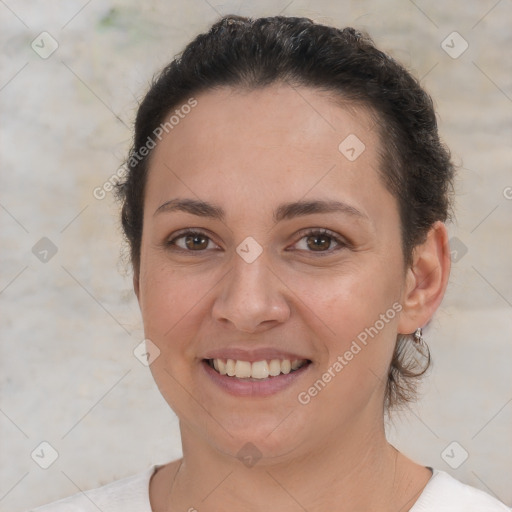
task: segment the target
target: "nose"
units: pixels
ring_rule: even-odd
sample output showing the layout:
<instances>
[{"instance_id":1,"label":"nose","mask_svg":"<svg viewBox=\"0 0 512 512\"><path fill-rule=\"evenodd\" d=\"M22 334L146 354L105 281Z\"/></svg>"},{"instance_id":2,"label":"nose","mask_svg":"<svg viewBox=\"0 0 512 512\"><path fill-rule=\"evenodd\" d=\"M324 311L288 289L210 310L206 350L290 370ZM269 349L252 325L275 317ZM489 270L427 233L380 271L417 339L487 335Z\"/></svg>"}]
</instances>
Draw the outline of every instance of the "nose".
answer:
<instances>
[{"instance_id":1,"label":"nose","mask_svg":"<svg viewBox=\"0 0 512 512\"><path fill-rule=\"evenodd\" d=\"M251 263L245 261L237 255L234 258L233 267L220 282L221 290L215 300L212 312L214 320L224 323L229 323L237 330L249 333L261 332L286 321L290 315L290 308L285 297L287 288L268 265L263 255Z\"/></svg>"}]
</instances>

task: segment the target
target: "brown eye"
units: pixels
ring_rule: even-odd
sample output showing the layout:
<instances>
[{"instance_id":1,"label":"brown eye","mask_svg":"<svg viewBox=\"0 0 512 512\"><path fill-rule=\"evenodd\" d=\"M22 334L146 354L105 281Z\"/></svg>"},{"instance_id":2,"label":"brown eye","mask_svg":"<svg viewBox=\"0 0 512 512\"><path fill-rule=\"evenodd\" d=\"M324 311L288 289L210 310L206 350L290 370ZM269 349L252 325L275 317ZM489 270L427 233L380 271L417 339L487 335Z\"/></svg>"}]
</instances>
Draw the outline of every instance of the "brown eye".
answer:
<instances>
[{"instance_id":1,"label":"brown eye","mask_svg":"<svg viewBox=\"0 0 512 512\"><path fill-rule=\"evenodd\" d=\"M337 236L331 231L324 229L317 229L315 230L311 230L303 233L301 238L297 244L299 246L299 250L303 250L307 252L314 252L319 254L317 255L327 255L333 252L348 246L348 243L344 242L341 238ZM306 240L305 244L300 247L302 240ZM331 247L335 245L334 249Z\"/></svg>"},{"instance_id":2,"label":"brown eye","mask_svg":"<svg viewBox=\"0 0 512 512\"><path fill-rule=\"evenodd\" d=\"M318 249L323 250L329 249L331 244L331 238L327 235L322 234L320 235L311 235L307 237L308 241L307 243L307 247L315 251Z\"/></svg>"},{"instance_id":3,"label":"brown eye","mask_svg":"<svg viewBox=\"0 0 512 512\"><path fill-rule=\"evenodd\" d=\"M210 238L203 233L198 231L187 231L166 242L167 247L171 246L175 246L180 250L187 252L199 252L207 249L211 240Z\"/></svg>"},{"instance_id":4,"label":"brown eye","mask_svg":"<svg viewBox=\"0 0 512 512\"><path fill-rule=\"evenodd\" d=\"M196 235L190 235L184 237L186 247L192 250L197 249L201 250L202 249L206 249L208 245L208 238L198 234Z\"/></svg>"}]
</instances>

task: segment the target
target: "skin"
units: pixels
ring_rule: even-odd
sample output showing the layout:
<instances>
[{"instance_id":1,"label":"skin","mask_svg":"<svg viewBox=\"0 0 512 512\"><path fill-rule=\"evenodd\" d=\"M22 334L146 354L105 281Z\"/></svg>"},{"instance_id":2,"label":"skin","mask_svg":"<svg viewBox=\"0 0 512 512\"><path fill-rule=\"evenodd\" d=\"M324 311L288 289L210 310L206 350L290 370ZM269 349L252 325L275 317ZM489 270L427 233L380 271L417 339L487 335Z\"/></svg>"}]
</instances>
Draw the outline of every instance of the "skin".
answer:
<instances>
[{"instance_id":1,"label":"skin","mask_svg":"<svg viewBox=\"0 0 512 512\"><path fill-rule=\"evenodd\" d=\"M430 478L431 471L407 458L386 441L384 429L384 390L397 333L412 333L431 319L445 292L450 266L446 227L439 221L432 227L424 244L415 248L412 266L405 268L401 246L398 204L379 178L379 138L370 114L362 108L339 103L332 94L278 84L245 93L225 87L196 95L198 105L154 148L146 188L140 271L134 274L134 288L142 312L145 334L161 351L150 367L161 394L179 417L184 458L161 467L150 481L150 499L154 511L189 510L267 510L270 504L280 511L409 511ZM235 346L249 347L272 346L304 355L313 362L305 375L288 388L267 398L230 396L211 383L198 366L208 349ZM396 302L403 308L306 406L299 403L296 395L311 386L349 347L358 334L374 324ZM361 216L338 213L317 213L274 222L271 214L281 203L300 200L335 199L357 208ZM200 199L221 206L227 215L223 221L179 211L154 214L160 205L174 198ZM349 161L337 147L350 134L356 134L367 147L355 161ZM237 254L236 247L250 235L264 250L256 260L249 264ZM262 456L253 467L243 466L236 454L248 441L255 445ZM301 233L305 228L327 228L349 244L340 247L332 238L320 242ZM165 244L186 228L201 229L207 238L194 242L178 239L175 246Z\"/></svg>"}]
</instances>

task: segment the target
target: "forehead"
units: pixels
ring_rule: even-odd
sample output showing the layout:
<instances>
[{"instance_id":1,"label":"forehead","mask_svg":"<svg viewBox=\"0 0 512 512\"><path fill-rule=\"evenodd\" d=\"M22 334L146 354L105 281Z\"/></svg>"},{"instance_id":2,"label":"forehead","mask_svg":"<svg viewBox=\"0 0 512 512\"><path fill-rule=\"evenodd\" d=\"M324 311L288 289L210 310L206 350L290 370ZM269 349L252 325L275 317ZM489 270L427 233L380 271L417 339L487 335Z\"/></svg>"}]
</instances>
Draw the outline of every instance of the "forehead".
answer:
<instances>
[{"instance_id":1,"label":"forehead","mask_svg":"<svg viewBox=\"0 0 512 512\"><path fill-rule=\"evenodd\" d=\"M198 104L186 114L166 133L153 151L145 197L149 203L163 202L173 196L182 195L202 197L216 195L220 198L228 193L233 203L236 194L257 200L285 194L296 199L305 195L310 190L323 193L334 188L341 193L348 193L355 187L363 185L360 196L375 194L375 186L378 186L379 138L371 113L361 106L351 105L334 94L310 88L276 84L256 90L241 90L224 87L204 92L194 97Z\"/></svg>"},{"instance_id":2,"label":"forehead","mask_svg":"<svg viewBox=\"0 0 512 512\"><path fill-rule=\"evenodd\" d=\"M178 133L184 137L191 136L203 141L212 143L224 136L227 130L236 131L237 140L242 141L246 133L250 139L245 141L252 145L268 142L288 142L293 143L300 139L302 143L312 140L310 146L318 145L318 136L329 136L325 144L337 141L340 136L358 132L371 144L376 142L375 122L369 109L350 101L335 93L307 87L280 83L256 89L240 89L229 87L220 87L203 92L196 96L197 106L179 122L179 126L175 126L170 133Z\"/></svg>"}]
</instances>

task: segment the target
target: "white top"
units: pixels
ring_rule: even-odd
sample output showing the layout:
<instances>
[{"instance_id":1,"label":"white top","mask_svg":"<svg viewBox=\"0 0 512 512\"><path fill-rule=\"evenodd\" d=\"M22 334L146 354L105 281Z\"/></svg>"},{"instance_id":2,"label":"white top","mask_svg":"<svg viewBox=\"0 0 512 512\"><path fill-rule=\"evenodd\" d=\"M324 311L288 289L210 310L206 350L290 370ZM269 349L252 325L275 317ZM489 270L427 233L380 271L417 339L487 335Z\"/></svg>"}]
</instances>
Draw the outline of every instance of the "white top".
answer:
<instances>
[{"instance_id":1,"label":"white top","mask_svg":"<svg viewBox=\"0 0 512 512\"><path fill-rule=\"evenodd\" d=\"M161 465L153 465L144 471L109 484L50 503L31 510L30 512L99 512L152 512L149 497L149 482L152 475ZM462 483L445 472L434 468L433 475L422 492L419 498L409 512L511 512L512 510L499 501L483 491Z\"/></svg>"}]
</instances>

